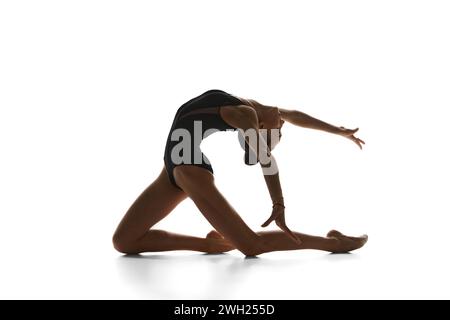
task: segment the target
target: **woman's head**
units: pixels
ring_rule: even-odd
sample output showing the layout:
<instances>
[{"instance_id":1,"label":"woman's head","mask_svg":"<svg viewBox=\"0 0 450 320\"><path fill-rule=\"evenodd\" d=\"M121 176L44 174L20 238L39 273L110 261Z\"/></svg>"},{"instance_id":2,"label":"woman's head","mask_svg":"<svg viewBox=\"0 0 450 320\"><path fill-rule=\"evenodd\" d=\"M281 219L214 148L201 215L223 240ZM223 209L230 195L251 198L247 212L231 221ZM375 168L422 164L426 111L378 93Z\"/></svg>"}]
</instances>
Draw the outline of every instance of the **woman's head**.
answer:
<instances>
[{"instance_id":1,"label":"woman's head","mask_svg":"<svg viewBox=\"0 0 450 320\"><path fill-rule=\"evenodd\" d=\"M258 118L259 132L261 138L265 140L270 153L278 144L282 136L281 131L281 127L283 126L284 122L281 117L279 110L275 107L268 107L264 106L262 107L254 108L257 113ZM258 157L250 147L246 140L246 137L240 132L239 139L242 148L245 150L244 160L247 165L253 165L259 162Z\"/></svg>"},{"instance_id":2,"label":"woman's head","mask_svg":"<svg viewBox=\"0 0 450 320\"><path fill-rule=\"evenodd\" d=\"M273 150L279 142L282 136L281 129L284 123L282 119L278 108L276 107L263 106L257 110L260 132L266 140L268 146L270 150Z\"/></svg>"},{"instance_id":3,"label":"woman's head","mask_svg":"<svg viewBox=\"0 0 450 320\"><path fill-rule=\"evenodd\" d=\"M260 129L277 129L281 128L284 122L281 117L281 115L278 108L276 107L265 106L260 108L256 110L257 112L259 124Z\"/></svg>"}]
</instances>

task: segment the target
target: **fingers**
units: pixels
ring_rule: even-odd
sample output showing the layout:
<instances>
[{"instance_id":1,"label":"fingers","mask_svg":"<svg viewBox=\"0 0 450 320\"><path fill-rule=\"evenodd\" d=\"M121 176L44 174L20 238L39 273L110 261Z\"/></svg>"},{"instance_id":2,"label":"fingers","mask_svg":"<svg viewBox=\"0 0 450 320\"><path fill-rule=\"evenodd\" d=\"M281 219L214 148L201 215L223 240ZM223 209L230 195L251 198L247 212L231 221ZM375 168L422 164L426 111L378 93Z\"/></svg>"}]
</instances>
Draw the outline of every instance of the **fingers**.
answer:
<instances>
[{"instance_id":1,"label":"fingers","mask_svg":"<svg viewBox=\"0 0 450 320\"><path fill-rule=\"evenodd\" d=\"M301 240L285 225L282 227L280 227L288 236L298 244L301 244Z\"/></svg>"},{"instance_id":2,"label":"fingers","mask_svg":"<svg viewBox=\"0 0 450 320\"><path fill-rule=\"evenodd\" d=\"M264 223L260 226L262 227L266 227L274 220L270 219L268 220Z\"/></svg>"},{"instance_id":3,"label":"fingers","mask_svg":"<svg viewBox=\"0 0 450 320\"><path fill-rule=\"evenodd\" d=\"M357 144L360 149L362 149L362 144L364 144L366 143L362 140L353 136L351 138L352 142L353 141Z\"/></svg>"},{"instance_id":4,"label":"fingers","mask_svg":"<svg viewBox=\"0 0 450 320\"><path fill-rule=\"evenodd\" d=\"M272 214L268 220L261 225L261 227L267 227L270 223L276 219L276 215Z\"/></svg>"},{"instance_id":5,"label":"fingers","mask_svg":"<svg viewBox=\"0 0 450 320\"><path fill-rule=\"evenodd\" d=\"M261 225L263 227L267 227L271 222L275 220L278 227L288 235L292 240L298 244L302 243L300 239L288 228L285 222L284 213L281 214L274 212L266 222Z\"/></svg>"},{"instance_id":6,"label":"fingers","mask_svg":"<svg viewBox=\"0 0 450 320\"><path fill-rule=\"evenodd\" d=\"M293 240L298 244L301 244L301 240L288 228L284 221L277 221L276 223L282 231L283 231Z\"/></svg>"}]
</instances>

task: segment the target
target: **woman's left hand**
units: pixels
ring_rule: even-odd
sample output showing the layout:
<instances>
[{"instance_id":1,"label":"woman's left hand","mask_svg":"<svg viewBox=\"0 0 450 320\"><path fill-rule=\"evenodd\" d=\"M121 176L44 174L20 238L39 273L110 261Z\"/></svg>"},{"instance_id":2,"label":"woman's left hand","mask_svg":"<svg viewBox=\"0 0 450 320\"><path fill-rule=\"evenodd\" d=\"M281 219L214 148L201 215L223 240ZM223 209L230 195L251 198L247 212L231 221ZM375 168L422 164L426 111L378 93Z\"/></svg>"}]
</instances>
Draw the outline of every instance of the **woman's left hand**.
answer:
<instances>
[{"instance_id":1,"label":"woman's left hand","mask_svg":"<svg viewBox=\"0 0 450 320\"><path fill-rule=\"evenodd\" d=\"M263 225L262 223L262 227L267 227L271 222L275 221L279 228L283 231L298 244L301 244L301 240L287 227L285 220L285 210L284 206L278 205L274 205L271 216L269 218Z\"/></svg>"},{"instance_id":2,"label":"woman's left hand","mask_svg":"<svg viewBox=\"0 0 450 320\"><path fill-rule=\"evenodd\" d=\"M354 135L359 129L360 128L352 129L348 129L344 127L340 126L342 127L339 127L339 131L338 134L344 137L349 139L358 145L359 148L362 149L362 144L364 144L366 143L362 140L354 136L356 135Z\"/></svg>"}]
</instances>

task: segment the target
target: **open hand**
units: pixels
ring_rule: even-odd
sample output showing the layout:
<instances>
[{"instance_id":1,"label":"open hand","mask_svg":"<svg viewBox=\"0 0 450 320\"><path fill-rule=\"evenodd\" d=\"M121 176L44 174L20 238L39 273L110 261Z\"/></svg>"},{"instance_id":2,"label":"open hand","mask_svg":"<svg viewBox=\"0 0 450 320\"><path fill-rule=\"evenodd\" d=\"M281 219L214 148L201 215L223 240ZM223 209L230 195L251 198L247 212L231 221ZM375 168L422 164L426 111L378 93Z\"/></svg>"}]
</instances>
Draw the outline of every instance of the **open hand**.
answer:
<instances>
[{"instance_id":1,"label":"open hand","mask_svg":"<svg viewBox=\"0 0 450 320\"><path fill-rule=\"evenodd\" d=\"M346 129L346 128L341 126L339 129L340 131L339 130L338 134L344 137L349 139L358 145L361 150L362 148L362 144L364 144L366 143L362 140L354 136L356 135L354 135L359 129L360 128L352 129Z\"/></svg>"},{"instance_id":2,"label":"open hand","mask_svg":"<svg viewBox=\"0 0 450 320\"><path fill-rule=\"evenodd\" d=\"M262 227L266 227L273 221L275 221L279 228L283 231L292 239L298 244L301 244L301 240L287 227L285 220L285 210L284 206L280 205L274 205L271 216L269 218L263 225L262 223Z\"/></svg>"}]
</instances>

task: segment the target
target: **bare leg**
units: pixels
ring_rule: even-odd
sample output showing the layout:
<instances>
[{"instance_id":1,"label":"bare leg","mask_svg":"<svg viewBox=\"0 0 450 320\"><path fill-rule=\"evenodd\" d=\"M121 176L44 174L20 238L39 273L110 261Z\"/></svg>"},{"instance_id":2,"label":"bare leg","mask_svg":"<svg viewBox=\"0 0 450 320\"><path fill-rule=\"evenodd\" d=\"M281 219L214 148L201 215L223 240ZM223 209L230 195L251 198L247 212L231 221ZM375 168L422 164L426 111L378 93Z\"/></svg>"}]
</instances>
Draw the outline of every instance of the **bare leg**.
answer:
<instances>
[{"instance_id":1,"label":"bare leg","mask_svg":"<svg viewBox=\"0 0 450 320\"><path fill-rule=\"evenodd\" d=\"M366 235L359 237L349 237L341 234L341 237L330 236L330 232L327 237L314 236L297 232L294 232L302 242L300 245L294 242L281 231L265 231L256 233L268 244L268 248L266 252L275 251L295 250L304 249L313 249L326 251L336 253L340 253L352 251L360 248L367 242L368 238Z\"/></svg>"},{"instance_id":2,"label":"bare leg","mask_svg":"<svg viewBox=\"0 0 450 320\"><path fill-rule=\"evenodd\" d=\"M278 231L272 231L255 233L248 227L238 214L225 199L214 184L213 176L209 171L195 166L183 165L176 168L174 172L177 184L181 186L186 193L194 202L205 217L217 231L227 239L239 250L247 256L252 256L267 252L276 251L307 249L314 249L323 250L331 252L345 252L357 249L363 246L367 240L367 237L356 238L352 239L341 234L335 233L330 234L326 238L297 233L303 244L297 244L287 236L284 232Z\"/></svg>"},{"instance_id":3,"label":"bare leg","mask_svg":"<svg viewBox=\"0 0 450 320\"><path fill-rule=\"evenodd\" d=\"M124 253L135 253L168 251L183 250L188 250L209 253L222 253L236 249L227 240L207 237L205 238L197 237L181 234L174 233L162 230L149 230L143 237L136 242L134 247L126 252Z\"/></svg>"},{"instance_id":4,"label":"bare leg","mask_svg":"<svg viewBox=\"0 0 450 320\"><path fill-rule=\"evenodd\" d=\"M154 225L169 214L180 202L184 200L187 196L184 192L178 189L171 184L164 167L159 176L138 198L130 208L120 223L113 237L113 243L115 248L120 252L130 254L145 252L179 250L192 250L212 253L228 251L234 249L229 242L223 239L207 238L202 238L172 233L161 230L148 230Z\"/></svg>"},{"instance_id":5,"label":"bare leg","mask_svg":"<svg viewBox=\"0 0 450 320\"><path fill-rule=\"evenodd\" d=\"M368 240L367 234L359 237L351 237L344 235L337 231L333 230L328 233L327 237L315 236L297 232L294 232L303 242L299 245L293 242L281 231L268 231L256 232L270 248L267 252L272 251L284 251L291 250L312 249L326 251L334 253L338 253L349 252L361 248ZM224 237L214 230L209 233L207 237L223 238Z\"/></svg>"}]
</instances>

